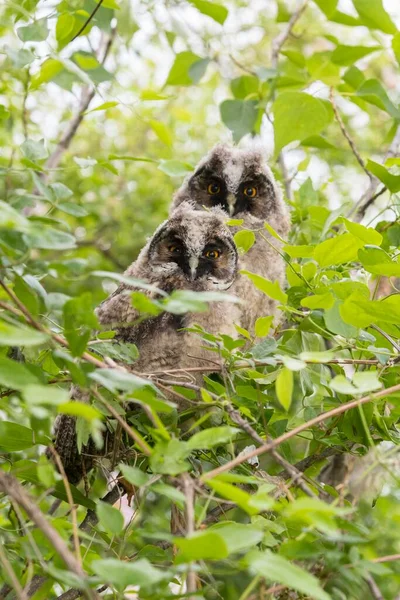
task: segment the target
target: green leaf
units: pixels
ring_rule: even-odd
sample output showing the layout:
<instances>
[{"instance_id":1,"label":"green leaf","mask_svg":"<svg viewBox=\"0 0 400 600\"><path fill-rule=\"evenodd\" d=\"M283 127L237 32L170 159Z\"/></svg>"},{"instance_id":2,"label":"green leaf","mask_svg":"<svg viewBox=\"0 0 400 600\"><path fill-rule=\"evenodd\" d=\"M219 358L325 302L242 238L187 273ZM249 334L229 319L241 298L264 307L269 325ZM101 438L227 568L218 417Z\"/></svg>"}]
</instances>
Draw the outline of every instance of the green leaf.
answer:
<instances>
[{"instance_id":1,"label":"green leaf","mask_svg":"<svg viewBox=\"0 0 400 600\"><path fill-rule=\"evenodd\" d=\"M266 550L259 552L254 550L247 554L245 558L246 562L251 573L267 579L272 582L281 584L304 594L316 600L331 600L331 596L323 590L317 578L298 566L293 564L283 557Z\"/></svg>"},{"instance_id":2,"label":"green leaf","mask_svg":"<svg viewBox=\"0 0 400 600\"><path fill-rule=\"evenodd\" d=\"M346 233L326 240L315 247L313 254L313 258L318 262L321 267L325 267L350 262L357 259L358 254L358 250L364 246L364 242L350 233Z\"/></svg>"},{"instance_id":3,"label":"green leaf","mask_svg":"<svg viewBox=\"0 0 400 600\"><path fill-rule=\"evenodd\" d=\"M222 25L223 25L229 13L227 8L219 4L213 2L209 2L204 0L189 0L189 2L195 6L200 12L210 17L215 21Z\"/></svg>"},{"instance_id":4,"label":"green leaf","mask_svg":"<svg viewBox=\"0 0 400 600\"><path fill-rule=\"evenodd\" d=\"M25 385L22 391L23 397L28 405L52 405L56 406L63 403L67 402L69 398L69 392L56 386L46 386L33 383Z\"/></svg>"},{"instance_id":5,"label":"green leaf","mask_svg":"<svg viewBox=\"0 0 400 600\"><path fill-rule=\"evenodd\" d=\"M0 346L27 346L25 347L40 345L46 342L48 339L47 335L36 330L23 327L16 327L0 320Z\"/></svg>"},{"instance_id":6,"label":"green leaf","mask_svg":"<svg viewBox=\"0 0 400 600\"><path fill-rule=\"evenodd\" d=\"M173 137L171 132L169 128L165 124L160 121L150 120L149 124L159 139L168 147L172 147L173 143Z\"/></svg>"},{"instance_id":7,"label":"green leaf","mask_svg":"<svg viewBox=\"0 0 400 600\"><path fill-rule=\"evenodd\" d=\"M333 62L336 64L344 66L352 66L355 62L371 53L383 49L379 46L354 46L338 45L336 49L332 53L331 57Z\"/></svg>"},{"instance_id":8,"label":"green leaf","mask_svg":"<svg viewBox=\"0 0 400 600\"><path fill-rule=\"evenodd\" d=\"M43 18L32 23L28 25L17 28L17 34L21 41L26 42L38 42L46 40L49 34L49 30L47 26L47 18Z\"/></svg>"},{"instance_id":9,"label":"green leaf","mask_svg":"<svg viewBox=\"0 0 400 600\"><path fill-rule=\"evenodd\" d=\"M206 58L207 59L201 59L195 62L190 66L189 71L189 75L193 83L195 84L199 83L202 78L205 74L207 70L208 64L210 63L210 59Z\"/></svg>"},{"instance_id":10,"label":"green leaf","mask_svg":"<svg viewBox=\"0 0 400 600\"><path fill-rule=\"evenodd\" d=\"M76 248L76 240L72 235L47 226L43 227L35 223L31 225L28 232L24 234L25 241L29 247L33 248L55 250L66 250Z\"/></svg>"},{"instance_id":11,"label":"green leaf","mask_svg":"<svg viewBox=\"0 0 400 600\"><path fill-rule=\"evenodd\" d=\"M145 588L156 584L165 579L168 579L172 576L166 568L160 569L155 568L147 559L141 559L130 562L126 562L117 559L109 558L108 559L94 560L91 565L92 570L103 580L113 585L120 590L124 589L129 585L136 585Z\"/></svg>"},{"instance_id":12,"label":"green leaf","mask_svg":"<svg viewBox=\"0 0 400 600\"><path fill-rule=\"evenodd\" d=\"M59 61L55 59L48 59L43 63L39 72L32 77L31 84L31 89L34 90L38 89L42 85L40 84L46 83L52 80L64 70L63 64Z\"/></svg>"},{"instance_id":13,"label":"green leaf","mask_svg":"<svg viewBox=\"0 0 400 600\"><path fill-rule=\"evenodd\" d=\"M252 496L243 490L227 482L215 478L207 481L207 485L213 489L218 495L231 501L250 515L254 515L265 510L261 507L259 508L251 504Z\"/></svg>"},{"instance_id":14,"label":"green leaf","mask_svg":"<svg viewBox=\"0 0 400 600\"><path fill-rule=\"evenodd\" d=\"M260 276L250 272L244 270L240 272L248 277L249 277L256 287L258 289L270 297L282 303L282 304L286 304L288 300L287 294L282 291L278 282L279 281L272 282L266 278Z\"/></svg>"},{"instance_id":15,"label":"green leaf","mask_svg":"<svg viewBox=\"0 0 400 600\"><path fill-rule=\"evenodd\" d=\"M189 70L192 65L197 61L201 60L201 57L189 51L185 51L180 53L176 55L174 63L170 71L165 85L185 85L183 86L191 85L193 82L192 78L190 77Z\"/></svg>"},{"instance_id":16,"label":"green leaf","mask_svg":"<svg viewBox=\"0 0 400 600\"><path fill-rule=\"evenodd\" d=\"M172 159L173 160L160 160L158 167L158 169L165 173L171 177L181 177L186 175L193 170L193 166L191 164Z\"/></svg>"},{"instance_id":17,"label":"green leaf","mask_svg":"<svg viewBox=\"0 0 400 600\"><path fill-rule=\"evenodd\" d=\"M328 309L332 307L335 300L331 292L326 292L328 293L314 295L303 298L300 302L301 306L309 308L313 310L316 309Z\"/></svg>"},{"instance_id":18,"label":"green leaf","mask_svg":"<svg viewBox=\"0 0 400 600\"><path fill-rule=\"evenodd\" d=\"M14 452L27 449L39 444L48 445L51 440L45 436L37 435L35 431L27 427L8 421L0 421L0 447L7 452Z\"/></svg>"},{"instance_id":19,"label":"green leaf","mask_svg":"<svg viewBox=\"0 0 400 600\"><path fill-rule=\"evenodd\" d=\"M291 142L296 140L300 141L312 135L319 134L331 120L331 115L322 101L308 94L300 92L284 92L278 96L273 106L274 120L275 146L275 153L278 154L282 148Z\"/></svg>"},{"instance_id":20,"label":"green leaf","mask_svg":"<svg viewBox=\"0 0 400 600\"><path fill-rule=\"evenodd\" d=\"M255 325L255 333L257 337L263 337L267 336L269 332L272 325L273 320L273 316L270 316L266 317L260 317L256 320Z\"/></svg>"},{"instance_id":21,"label":"green leaf","mask_svg":"<svg viewBox=\"0 0 400 600\"><path fill-rule=\"evenodd\" d=\"M97 419L98 420L102 418L102 415L99 411L89 404L88 404L75 400L70 402L66 402L58 405L58 413L70 415L82 418L89 422L91 422Z\"/></svg>"},{"instance_id":22,"label":"green leaf","mask_svg":"<svg viewBox=\"0 0 400 600\"><path fill-rule=\"evenodd\" d=\"M241 230L234 234L234 240L237 247L239 253L247 253L255 243L256 239L254 232L249 230Z\"/></svg>"},{"instance_id":23,"label":"green leaf","mask_svg":"<svg viewBox=\"0 0 400 600\"><path fill-rule=\"evenodd\" d=\"M301 352L299 356L300 359L307 362L320 363L322 364L327 363L334 359L334 354L330 351L315 351L313 352L307 351L305 352Z\"/></svg>"},{"instance_id":24,"label":"green leaf","mask_svg":"<svg viewBox=\"0 0 400 600\"><path fill-rule=\"evenodd\" d=\"M150 476L146 473L137 467L130 466L122 464L120 464L119 467L125 479L130 483L134 485L139 487L147 484L150 480Z\"/></svg>"},{"instance_id":25,"label":"green leaf","mask_svg":"<svg viewBox=\"0 0 400 600\"><path fill-rule=\"evenodd\" d=\"M189 463L185 459L190 455L190 450L185 442L182 442L176 439L172 439L167 442L163 441L157 443L150 458L150 466L155 473L174 475L188 471L190 467Z\"/></svg>"},{"instance_id":26,"label":"green leaf","mask_svg":"<svg viewBox=\"0 0 400 600\"><path fill-rule=\"evenodd\" d=\"M315 246L309 245L300 245L296 246L292 245L286 245L281 249L288 254L293 258L311 258L314 252Z\"/></svg>"},{"instance_id":27,"label":"green leaf","mask_svg":"<svg viewBox=\"0 0 400 600\"><path fill-rule=\"evenodd\" d=\"M0 355L0 385L13 389L20 390L30 384L35 384L39 383L37 376L29 370L27 366Z\"/></svg>"},{"instance_id":28,"label":"green leaf","mask_svg":"<svg viewBox=\"0 0 400 600\"><path fill-rule=\"evenodd\" d=\"M275 383L276 392L278 400L282 407L287 411L289 411L292 402L293 386L293 372L285 366L279 373Z\"/></svg>"},{"instance_id":29,"label":"green leaf","mask_svg":"<svg viewBox=\"0 0 400 600\"><path fill-rule=\"evenodd\" d=\"M369 227L368 228L358 223L352 222L347 219L343 217L342 221L345 225L347 230L352 234L357 237L361 240L366 244L371 244L379 246L381 245L383 238L381 234L374 229Z\"/></svg>"},{"instance_id":30,"label":"green leaf","mask_svg":"<svg viewBox=\"0 0 400 600\"><path fill-rule=\"evenodd\" d=\"M24 49L16 50L6 45L5 44L4 50L7 55L11 61L13 66L18 69L21 69L31 64L35 60L35 56L29 49Z\"/></svg>"},{"instance_id":31,"label":"green leaf","mask_svg":"<svg viewBox=\"0 0 400 600\"><path fill-rule=\"evenodd\" d=\"M245 75L232 80L230 85L233 94L236 99L245 100L247 97L258 94L259 88L259 81L257 77L250 75Z\"/></svg>"},{"instance_id":32,"label":"green leaf","mask_svg":"<svg viewBox=\"0 0 400 600\"><path fill-rule=\"evenodd\" d=\"M392 48L398 63L399 63L400 66L400 31L393 36L392 43Z\"/></svg>"},{"instance_id":33,"label":"green leaf","mask_svg":"<svg viewBox=\"0 0 400 600\"><path fill-rule=\"evenodd\" d=\"M395 119L400 120L400 110L392 103L382 85L377 79L370 79L363 82L361 86L357 90L356 95L365 101L376 106L390 115Z\"/></svg>"},{"instance_id":34,"label":"green leaf","mask_svg":"<svg viewBox=\"0 0 400 600\"><path fill-rule=\"evenodd\" d=\"M147 387L150 387L156 390L154 384L149 380L143 379L131 373L116 369L108 369L100 368L89 374L89 377L102 385L107 389L112 392L122 391L131 393L137 390L140 390Z\"/></svg>"},{"instance_id":35,"label":"green leaf","mask_svg":"<svg viewBox=\"0 0 400 600\"><path fill-rule=\"evenodd\" d=\"M333 390L339 393L353 395L363 395L369 392L377 391L383 387L382 383L378 378L378 373L375 371L367 371L363 372L356 372L353 376L352 383L343 375L338 375L332 379L329 385Z\"/></svg>"},{"instance_id":36,"label":"green leaf","mask_svg":"<svg viewBox=\"0 0 400 600\"><path fill-rule=\"evenodd\" d=\"M222 121L232 132L234 141L237 142L245 135L253 131L258 117L259 109L257 108L258 102L255 100L225 100L220 106L220 112Z\"/></svg>"},{"instance_id":37,"label":"green leaf","mask_svg":"<svg viewBox=\"0 0 400 600\"><path fill-rule=\"evenodd\" d=\"M21 150L24 156L30 160L30 161L35 162L46 159L48 157L48 153L43 140L37 142L33 140L27 139L21 146Z\"/></svg>"},{"instance_id":38,"label":"green leaf","mask_svg":"<svg viewBox=\"0 0 400 600\"><path fill-rule=\"evenodd\" d=\"M96 513L99 520L101 526L108 532L112 534L118 534L122 532L124 525L124 518L122 514L119 510L108 504L99 500L96 506Z\"/></svg>"},{"instance_id":39,"label":"green leaf","mask_svg":"<svg viewBox=\"0 0 400 600\"><path fill-rule=\"evenodd\" d=\"M64 202L66 203L61 203L57 205L57 208L63 212L78 217L84 217L88 215L89 214L87 210L83 207L77 204L70 203L68 202Z\"/></svg>"},{"instance_id":40,"label":"green leaf","mask_svg":"<svg viewBox=\"0 0 400 600\"><path fill-rule=\"evenodd\" d=\"M66 12L61 14L58 18L56 26L56 41L57 39L59 49L65 46L69 39L73 37L75 27L77 23L77 20L74 15Z\"/></svg>"},{"instance_id":41,"label":"green leaf","mask_svg":"<svg viewBox=\"0 0 400 600\"><path fill-rule=\"evenodd\" d=\"M371 160L368 160L366 165L368 170L372 172L392 193L396 193L400 191L400 175L394 175L389 172L384 166Z\"/></svg>"},{"instance_id":42,"label":"green leaf","mask_svg":"<svg viewBox=\"0 0 400 600\"><path fill-rule=\"evenodd\" d=\"M390 277L391 276L400 276L400 262L393 261L391 258L383 249L375 247L366 247L358 251L358 256L364 268L369 272L378 275Z\"/></svg>"},{"instance_id":43,"label":"green leaf","mask_svg":"<svg viewBox=\"0 0 400 600\"><path fill-rule=\"evenodd\" d=\"M388 14L383 7L382 0L353 0L353 4L363 23L368 27L374 29L378 29L389 34L395 34L397 31L396 27Z\"/></svg>"},{"instance_id":44,"label":"green leaf","mask_svg":"<svg viewBox=\"0 0 400 600\"><path fill-rule=\"evenodd\" d=\"M249 523L221 522L214 525L208 529L208 532L216 532L223 539L228 549L229 554L242 551L244 548L254 547L263 540L264 534L263 530L258 528Z\"/></svg>"},{"instance_id":45,"label":"green leaf","mask_svg":"<svg viewBox=\"0 0 400 600\"><path fill-rule=\"evenodd\" d=\"M100 111L107 110L114 107L119 105L119 101L107 101L109 102L105 102L94 108L85 112L84 115L94 112Z\"/></svg>"},{"instance_id":46,"label":"green leaf","mask_svg":"<svg viewBox=\"0 0 400 600\"><path fill-rule=\"evenodd\" d=\"M226 558L228 555L228 549L224 540L217 532L209 531L198 531L191 535L184 538L174 538L174 542L179 550L179 553L177 559L178 564L184 562L189 562L202 559L219 560Z\"/></svg>"},{"instance_id":47,"label":"green leaf","mask_svg":"<svg viewBox=\"0 0 400 600\"><path fill-rule=\"evenodd\" d=\"M240 430L234 427L226 426L221 426L219 427L213 427L201 431L193 435L187 442L187 447L191 449L209 449L219 445L225 444L233 441L233 439Z\"/></svg>"},{"instance_id":48,"label":"green leaf","mask_svg":"<svg viewBox=\"0 0 400 600\"><path fill-rule=\"evenodd\" d=\"M358 327L366 327L374 323L379 323L400 324L400 295L396 295L390 296L380 301L374 301L368 300L361 294L355 292L347 298L340 308L340 314L344 321Z\"/></svg>"}]
</instances>

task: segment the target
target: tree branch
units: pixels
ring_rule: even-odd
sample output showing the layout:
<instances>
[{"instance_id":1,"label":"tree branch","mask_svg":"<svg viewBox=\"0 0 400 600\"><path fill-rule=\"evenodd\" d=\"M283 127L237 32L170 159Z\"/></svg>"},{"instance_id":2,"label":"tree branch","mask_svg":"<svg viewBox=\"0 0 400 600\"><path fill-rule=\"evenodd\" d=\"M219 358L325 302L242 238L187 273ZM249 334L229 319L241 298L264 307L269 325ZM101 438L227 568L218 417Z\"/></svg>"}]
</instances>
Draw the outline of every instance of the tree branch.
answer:
<instances>
[{"instance_id":1,"label":"tree branch","mask_svg":"<svg viewBox=\"0 0 400 600\"><path fill-rule=\"evenodd\" d=\"M400 383L381 391L341 405L323 413L285 433L272 441L248 453L244 456L239 456L223 465L201 476L203 482L235 467L246 461L250 458L261 455L272 450L279 445L311 427L320 423L330 418L344 413L349 410L370 402L374 400L400 392Z\"/></svg>"},{"instance_id":2,"label":"tree branch","mask_svg":"<svg viewBox=\"0 0 400 600\"><path fill-rule=\"evenodd\" d=\"M382 191L378 194L376 192L380 182L376 177L373 177L368 188L361 197L358 202L356 202L349 213L349 217L354 214L354 220L360 222L366 213L367 208L371 206L374 200L381 195ZM400 124L396 131L393 139L384 157L384 161L388 158L397 156L400 143Z\"/></svg>"},{"instance_id":3,"label":"tree branch","mask_svg":"<svg viewBox=\"0 0 400 600\"><path fill-rule=\"evenodd\" d=\"M16 479L9 474L0 471L0 491L9 496L11 500L24 509L29 517L42 532L54 548L56 552L62 559L68 569L80 578L84 580L86 576L81 566L69 549L64 541L43 514ZM96 597L93 592L88 590L88 595L91 599Z\"/></svg>"},{"instance_id":4,"label":"tree branch","mask_svg":"<svg viewBox=\"0 0 400 600\"><path fill-rule=\"evenodd\" d=\"M347 141L357 161L371 181L373 178L373 176L367 168L360 154L357 149L354 141L347 130L342 119L337 107L334 96L334 92L333 87L331 87L329 97L335 116L340 128L343 135Z\"/></svg>"},{"instance_id":5,"label":"tree branch","mask_svg":"<svg viewBox=\"0 0 400 600\"><path fill-rule=\"evenodd\" d=\"M96 93L96 89L85 86L82 90L80 102L75 114L69 123L56 147L48 159L45 166L46 169L53 169L58 166L64 153L70 145L72 140L76 133L78 128L91 101L94 97ZM100 63L103 65L107 57L116 34L116 30L114 27L107 39L103 40L97 52ZM101 0L94 11L93 16L101 4ZM46 181L47 175L41 177ZM102 56L100 61L101 54Z\"/></svg>"}]
</instances>

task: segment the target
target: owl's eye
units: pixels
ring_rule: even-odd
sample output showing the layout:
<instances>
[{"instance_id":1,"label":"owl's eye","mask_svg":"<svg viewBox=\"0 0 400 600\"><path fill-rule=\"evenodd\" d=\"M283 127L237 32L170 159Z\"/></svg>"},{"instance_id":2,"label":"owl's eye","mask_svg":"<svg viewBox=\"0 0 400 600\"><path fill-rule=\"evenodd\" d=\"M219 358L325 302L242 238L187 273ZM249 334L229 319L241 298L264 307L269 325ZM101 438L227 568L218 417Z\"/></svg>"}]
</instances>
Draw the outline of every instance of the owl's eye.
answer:
<instances>
[{"instance_id":1,"label":"owl's eye","mask_svg":"<svg viewBox=\"0 0 400 600\"><path fill-rule=\"evenodd\" d=\"M250 198L254 198L257 194L257 190L256 187L252 186L248 186L244 188L244 195Z\"/></svg>"},{"instance_id":2,"label":"owl's eye","mask_svg":"<svg viewBox=\"0 0 400 600\"><path fill-rule=\"evenodd\" d=\"M207 191L209 195L215 195L219 193L221 189L220 185L216 183L212 183L208 185L207 190Z\"/></svg>"},{"instance_id":3,"label":"owl's eye","mask_svg":"<svg viewBox=\"0 0 400 600\"><path fill-rule=\"evenodd\" d=\"M204 252L204 256L211 259L218 259L221 254L221 252L219 250L215 249L209 249L211 250L207 250Z\"/></svg>"},{"instance_id":4,"label":"owl's eye","mask_svg":"<svg viewBox=\"0 0 400 600\"><path fill-rule=\"evenodd\" d=\"M175 244L171 244L173 245L168 246L168 249L171 254L179 255L183 252L182 251L181 247Z\"/></svg>"}]
</instances>

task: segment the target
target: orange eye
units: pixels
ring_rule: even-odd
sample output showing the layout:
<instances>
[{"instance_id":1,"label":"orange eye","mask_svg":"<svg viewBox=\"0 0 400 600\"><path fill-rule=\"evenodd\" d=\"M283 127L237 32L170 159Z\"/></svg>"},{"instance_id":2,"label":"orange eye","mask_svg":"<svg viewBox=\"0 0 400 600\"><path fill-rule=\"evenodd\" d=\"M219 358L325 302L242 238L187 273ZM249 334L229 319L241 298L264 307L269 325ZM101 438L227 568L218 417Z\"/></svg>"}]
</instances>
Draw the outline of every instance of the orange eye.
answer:
<instances>
[{"instance_id":1,"label":"orange eye","mask_svg":"<svg viewBox=\"0 0 400 600\"><path fill-rule=\"evenodd\" d=\"M257 190L255 187L251 186L248 186L244 188L244 195L250 198L254 198L257 194Z\"/></svg>"},{"instance_id":2,"label":"orange eye","mask_svg":"<svg viewBox=\"0 0 400 600\"><path fill-rule=\"evenodd\" d=\"M175 255L181 254L181 248L179 246L175 245L171 245L167 247L169 248L168 249L171 254L177 254Z\"/></svg>"},{"instance_id":3,"label":"orange eye","mask_svg":"<svg viewBox=\"0 0 400 600\"><path fill-rule=\"evenodd\" d=\"M216 183L212 183L208 185L207 190L207 191L209 195L215 195L219 193L221 189L220 185Z\"/></svg>"},{"instance_id":4,"label":"orange eye","mask_svg":"<svg viewBox=\"0 0 400 600\"><path fill-rule=\"evenodd\" d=\"M205 251L204 256L211 259L218 259L221 254L220 250L212 249L210 250Z\"/></svg>"}]
</instances>

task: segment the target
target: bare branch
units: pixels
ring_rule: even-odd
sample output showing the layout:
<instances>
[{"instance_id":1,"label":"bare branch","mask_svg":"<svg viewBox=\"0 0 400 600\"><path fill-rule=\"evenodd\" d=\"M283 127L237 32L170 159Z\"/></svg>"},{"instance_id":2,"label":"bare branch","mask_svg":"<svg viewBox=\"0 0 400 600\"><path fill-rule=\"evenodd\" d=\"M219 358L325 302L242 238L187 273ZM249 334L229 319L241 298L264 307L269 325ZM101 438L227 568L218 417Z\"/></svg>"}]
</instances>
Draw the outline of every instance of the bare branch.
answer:
<instances>
[{"instance_id":1,"label":"bare branch","mask_svg":"<svg viewBox=\"0 0 400 600\"><path fill-rule=\"evenodd\" d=\"M359 222L365 215L366 211L375 199L380 196L383 191L377 195L376 192L380 182L376 177L373 177L368 188L364 193L359 200L352 208L348 216L355 214L354 219ZM384 161L388 158L397 156L400 143L400 124L396 131L393 139L384 157Z\"/></svg>"},{"instance_id":2,"label":"bare branch","mask_svg":"<svg viewBox=\"0 0 400 600\"><path fill-rule=\"evenodd\" d=\"M368 177L372 180L373 176L366 167L366 166L359 152L356 147L355 143L346 128L337 107L334 96L334 91L332 86L330 89L330 94L329 98L337 121L343 135L347 141L357 161Z\"/></svg>"},{"instance_id":3,"label":"bare branch","mask_svg":"<svg viewBox=\"0 0 400 600\"><path fill-rule=\"evenodd\" d=\"M42 532L49 541L70 571L84 580L85 574L81 566L58 533L48 521L45 516L36 505L16 479L9 474L0 471L0 491L7 495L26 512L29 517Z\"/></svg>"},{"instance_id":4,"label":"bare branch","mask_svg":"<svg viewBox=\"0 0 400 600\"><path fill-rule=\"evenodd\" d=\"M52 169L58 166L64 153L70 145L72 140L76 133L78 128L91 101L94 97L97 89L86 86L82 90L80 103L74 116L69 123L61 138L53 152L48 159L45 165L46 169ZM100 61L100 57L102 54L101 64L104 64L116 34L116 29L114 28L106 40L101 44L97 53ZM96 11L99 7L101 2L96 6ZM46 179L46 175L42 178Z\"/></svg>"},{"instance_id":5,"label":"bare branch","mask_svg":"<svg viewBox=\"0 0 400 600\"><path fill-rule=\"evenodd\" d=\"M341 405L323 413L285 433L272 441L248 453L244 456L239 456L223 465L211 471L204 474L201 478L202 482L241 464L251 458L269 452L279 445L311 427L320 423L330 418L344 413L351 409L362 405L383 397L391 395L400 392L400 383L381 391Z\"/></svg>"},{"instance_id":6,"label":"bare branch","mask_svg":"<svg viewBox=\"0 0 400 600\"><path fill-rule=\"evenodd\" d=\"M75 35L68 43L72 42L79 37L89 24L99 9L103 2L103 0L99 0L96 6L84 24Z\"/></svg>"},{"instance_id":7,"label":"bare branch","mask_svg":"<svg viewBox=\"0 0 400 600\"><path fill-rule=\"evenodd\" d=\"M182 475L185 498L186 516L186 526L187 534L189 537L194 533L195 529L194 522L195 524L194 501L194 486L189 474ZM191 594L196 592L197 587L195 574L189 565L186 582L187 586L187 593ZM194 600L194 597L189 597L189 600Z\"/></svg>"},{"instance_id":8,"label":"bare branch","mask_svg":"<svg viewBox=\"0 0 400 600\"><path fill-rule=\"evenodd\" d=\"M272 48L271 65L273 68L277 68L279 53L282 47L290 35L295 25L303 13L307 6L309 0L300 0L297 7L295 11L292 15L285 28L272 42Z\"/></svg>"}]
</instances>

